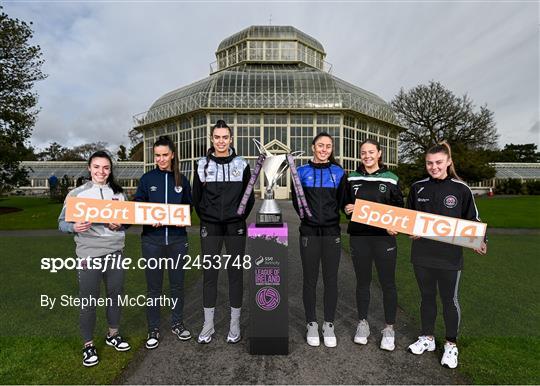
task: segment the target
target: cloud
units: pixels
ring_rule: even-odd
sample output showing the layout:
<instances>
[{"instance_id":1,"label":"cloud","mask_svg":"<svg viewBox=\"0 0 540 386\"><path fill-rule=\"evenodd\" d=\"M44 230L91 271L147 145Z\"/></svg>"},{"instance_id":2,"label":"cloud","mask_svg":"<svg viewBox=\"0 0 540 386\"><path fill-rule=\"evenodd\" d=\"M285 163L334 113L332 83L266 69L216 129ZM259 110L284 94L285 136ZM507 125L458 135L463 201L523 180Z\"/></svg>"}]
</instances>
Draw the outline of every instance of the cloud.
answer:
<instances>
[{"instance_id":1,"label":"cloud","mask_svg":"<svg viewBox=\"0 0 540 386\"><path fill-rule=\"evenodd\" d=\"M313 3L135 3L121 2L99 3L9 3L4 4L8 15L34 22L34 41L41 45L46 62L44 68L49 77L36 85L42 109L32 139L33 144L41 147L52 140L71 146L100 140L115 145L128 142L127 133L133 126L132 116L145 111L163 94L209 75L209 63L215 60L214 53L220 41L250 25L267 24L272 14L272 25L292 25L319 40L327 52L326 60L333 64L333 74L347 81L374 93L389 101L402 87L409 88L432 79L439 80L458 95L468 93L477 105L487 104L495 114L501 144L530 142L530 116L538 116L539 55L537 25L538 3Z\"/></svg>"}]
</instances>

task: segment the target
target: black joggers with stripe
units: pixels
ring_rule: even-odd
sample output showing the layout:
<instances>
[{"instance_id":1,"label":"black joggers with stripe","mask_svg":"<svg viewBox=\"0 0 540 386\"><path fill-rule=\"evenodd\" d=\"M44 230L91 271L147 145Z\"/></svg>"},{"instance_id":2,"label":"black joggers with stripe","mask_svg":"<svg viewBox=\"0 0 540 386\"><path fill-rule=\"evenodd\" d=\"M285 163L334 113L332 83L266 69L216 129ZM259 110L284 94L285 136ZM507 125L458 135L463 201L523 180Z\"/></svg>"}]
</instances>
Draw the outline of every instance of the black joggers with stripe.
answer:
<instances>
[{"instance_id":1,"label":"black joggers with stripe","mask_svg":"<svg viewBox=\"0 0 540 386\"><path fill-rule=\"evenodd\" d=\"M420 291L421 295L421 308L420 306L422 328L421 335L433 336L437 312L437 306L436 299L438 287L441 300L443 307L443 315L446 331L446 340L456 343L461 314L458 299L458 290L461 271L432 268L414 265L414 270Z\"/></svg>"},{"instance_id":2,"label":"black joggers with stripe","mask_svg":"<svg viewBox=\"0 0 540 386\"><path fill-rule=\"evenodd\" d=\"M306 322L316 322L316 291L320 265L322 264L322 274L324 286L323 305L324 303L324 321L329 322L334 322L338 296L337 281L339 265L341 253L341 246L340 229L339 225L326 227L315 227L302 224L300 227L300 249L303 271L303 301L305 310Z\"/></svg>"}]
</instances>

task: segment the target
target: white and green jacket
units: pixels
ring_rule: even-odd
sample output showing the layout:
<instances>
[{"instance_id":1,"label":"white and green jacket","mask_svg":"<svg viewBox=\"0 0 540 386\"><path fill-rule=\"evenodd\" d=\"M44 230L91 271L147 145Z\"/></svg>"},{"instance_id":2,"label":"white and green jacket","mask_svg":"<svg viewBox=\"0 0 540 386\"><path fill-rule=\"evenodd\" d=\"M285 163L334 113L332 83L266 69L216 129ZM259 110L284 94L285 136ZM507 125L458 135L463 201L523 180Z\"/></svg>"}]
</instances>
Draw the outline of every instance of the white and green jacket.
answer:
<instances>
[{"instance_id":1,"label":"white and green jacket","mask_svg":"<svg viewBox=\"0 0 540 386\"><path fill-rule=\"evenodd\" d=\"M66 208L65 203L58 219L59 226L59 230L65 233L75 233L76 255L81 258L102 256L123 249L125 245L125 233L123 227L116 231L110 230L106 224L98 223L93 223L91 227L86 232L78 233L74 232L74 223L65 221L65 212ZM85 184L72 190L68 193L67 197L74 197L125 201L125 197L123 193L114 193L107 183L107 185L97 185L90 181Z\"/></svg>"}]
</instances>

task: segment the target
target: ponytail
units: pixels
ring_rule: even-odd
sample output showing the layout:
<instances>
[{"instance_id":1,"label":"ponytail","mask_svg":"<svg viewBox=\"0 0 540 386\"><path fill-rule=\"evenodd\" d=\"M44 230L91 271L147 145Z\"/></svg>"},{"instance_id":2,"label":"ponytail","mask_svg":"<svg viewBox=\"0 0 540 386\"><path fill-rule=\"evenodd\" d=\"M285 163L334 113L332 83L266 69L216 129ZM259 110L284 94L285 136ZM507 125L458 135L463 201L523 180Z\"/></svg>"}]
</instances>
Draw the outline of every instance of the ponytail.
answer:
<instances>
[{"instance_id":1,"label":"ponytail","mask_svg":"<svg viewBox=\"0 0 540 386\"><path fill-rule=\"evenodd\" d=\"M451 151L451 147L450 146L446 140L444 140L435 145L428 149L427 154L430 154L443 153L447 155L449 160L451 160L452 162L447 169L447 174L451 177L455 179L462 180L457 174L454 166L454 162L452 161Z\"/></svg>"}]
</instances>

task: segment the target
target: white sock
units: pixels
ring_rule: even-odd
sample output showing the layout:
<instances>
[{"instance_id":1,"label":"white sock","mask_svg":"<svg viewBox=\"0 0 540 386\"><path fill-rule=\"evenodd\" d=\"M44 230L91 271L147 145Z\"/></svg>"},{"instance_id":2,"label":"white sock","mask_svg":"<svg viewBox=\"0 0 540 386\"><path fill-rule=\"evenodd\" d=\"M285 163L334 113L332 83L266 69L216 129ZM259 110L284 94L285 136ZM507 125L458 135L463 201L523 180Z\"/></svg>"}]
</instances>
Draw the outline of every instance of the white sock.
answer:
<instances>
[{"instance_id":1,"label":"white sock","mask_svg":"<svg viewBox=\"0 0 540 386\"><path fill-rule=\"evenodd\" d=\"M213 328L214 322L214 314L215 308L213 307L211 308L204 308L204 325L208 327L212 326Z\"/></svg>"},{"instance_id":2,"label":"white sock","mask_svg":"<svg viewBox=\"0 0 540 386\"><path fill-rule=\"evenodd\" d=\"M231 320L236 319L234 320L239 320L240 318L241 312L241 308L237 308L231 307Z\"/></svg>"},{"instance_id":3,"label":"white sock","mask_svg":"<svg viewBox=\"0 0 540 386\"><path fill-rule=\"evenodd\" d=\"M241 308L235 308L231 307L231 314L230 331L235 335L239 335L240 333L240 322Z\"/></svg>"}]
</instances>

